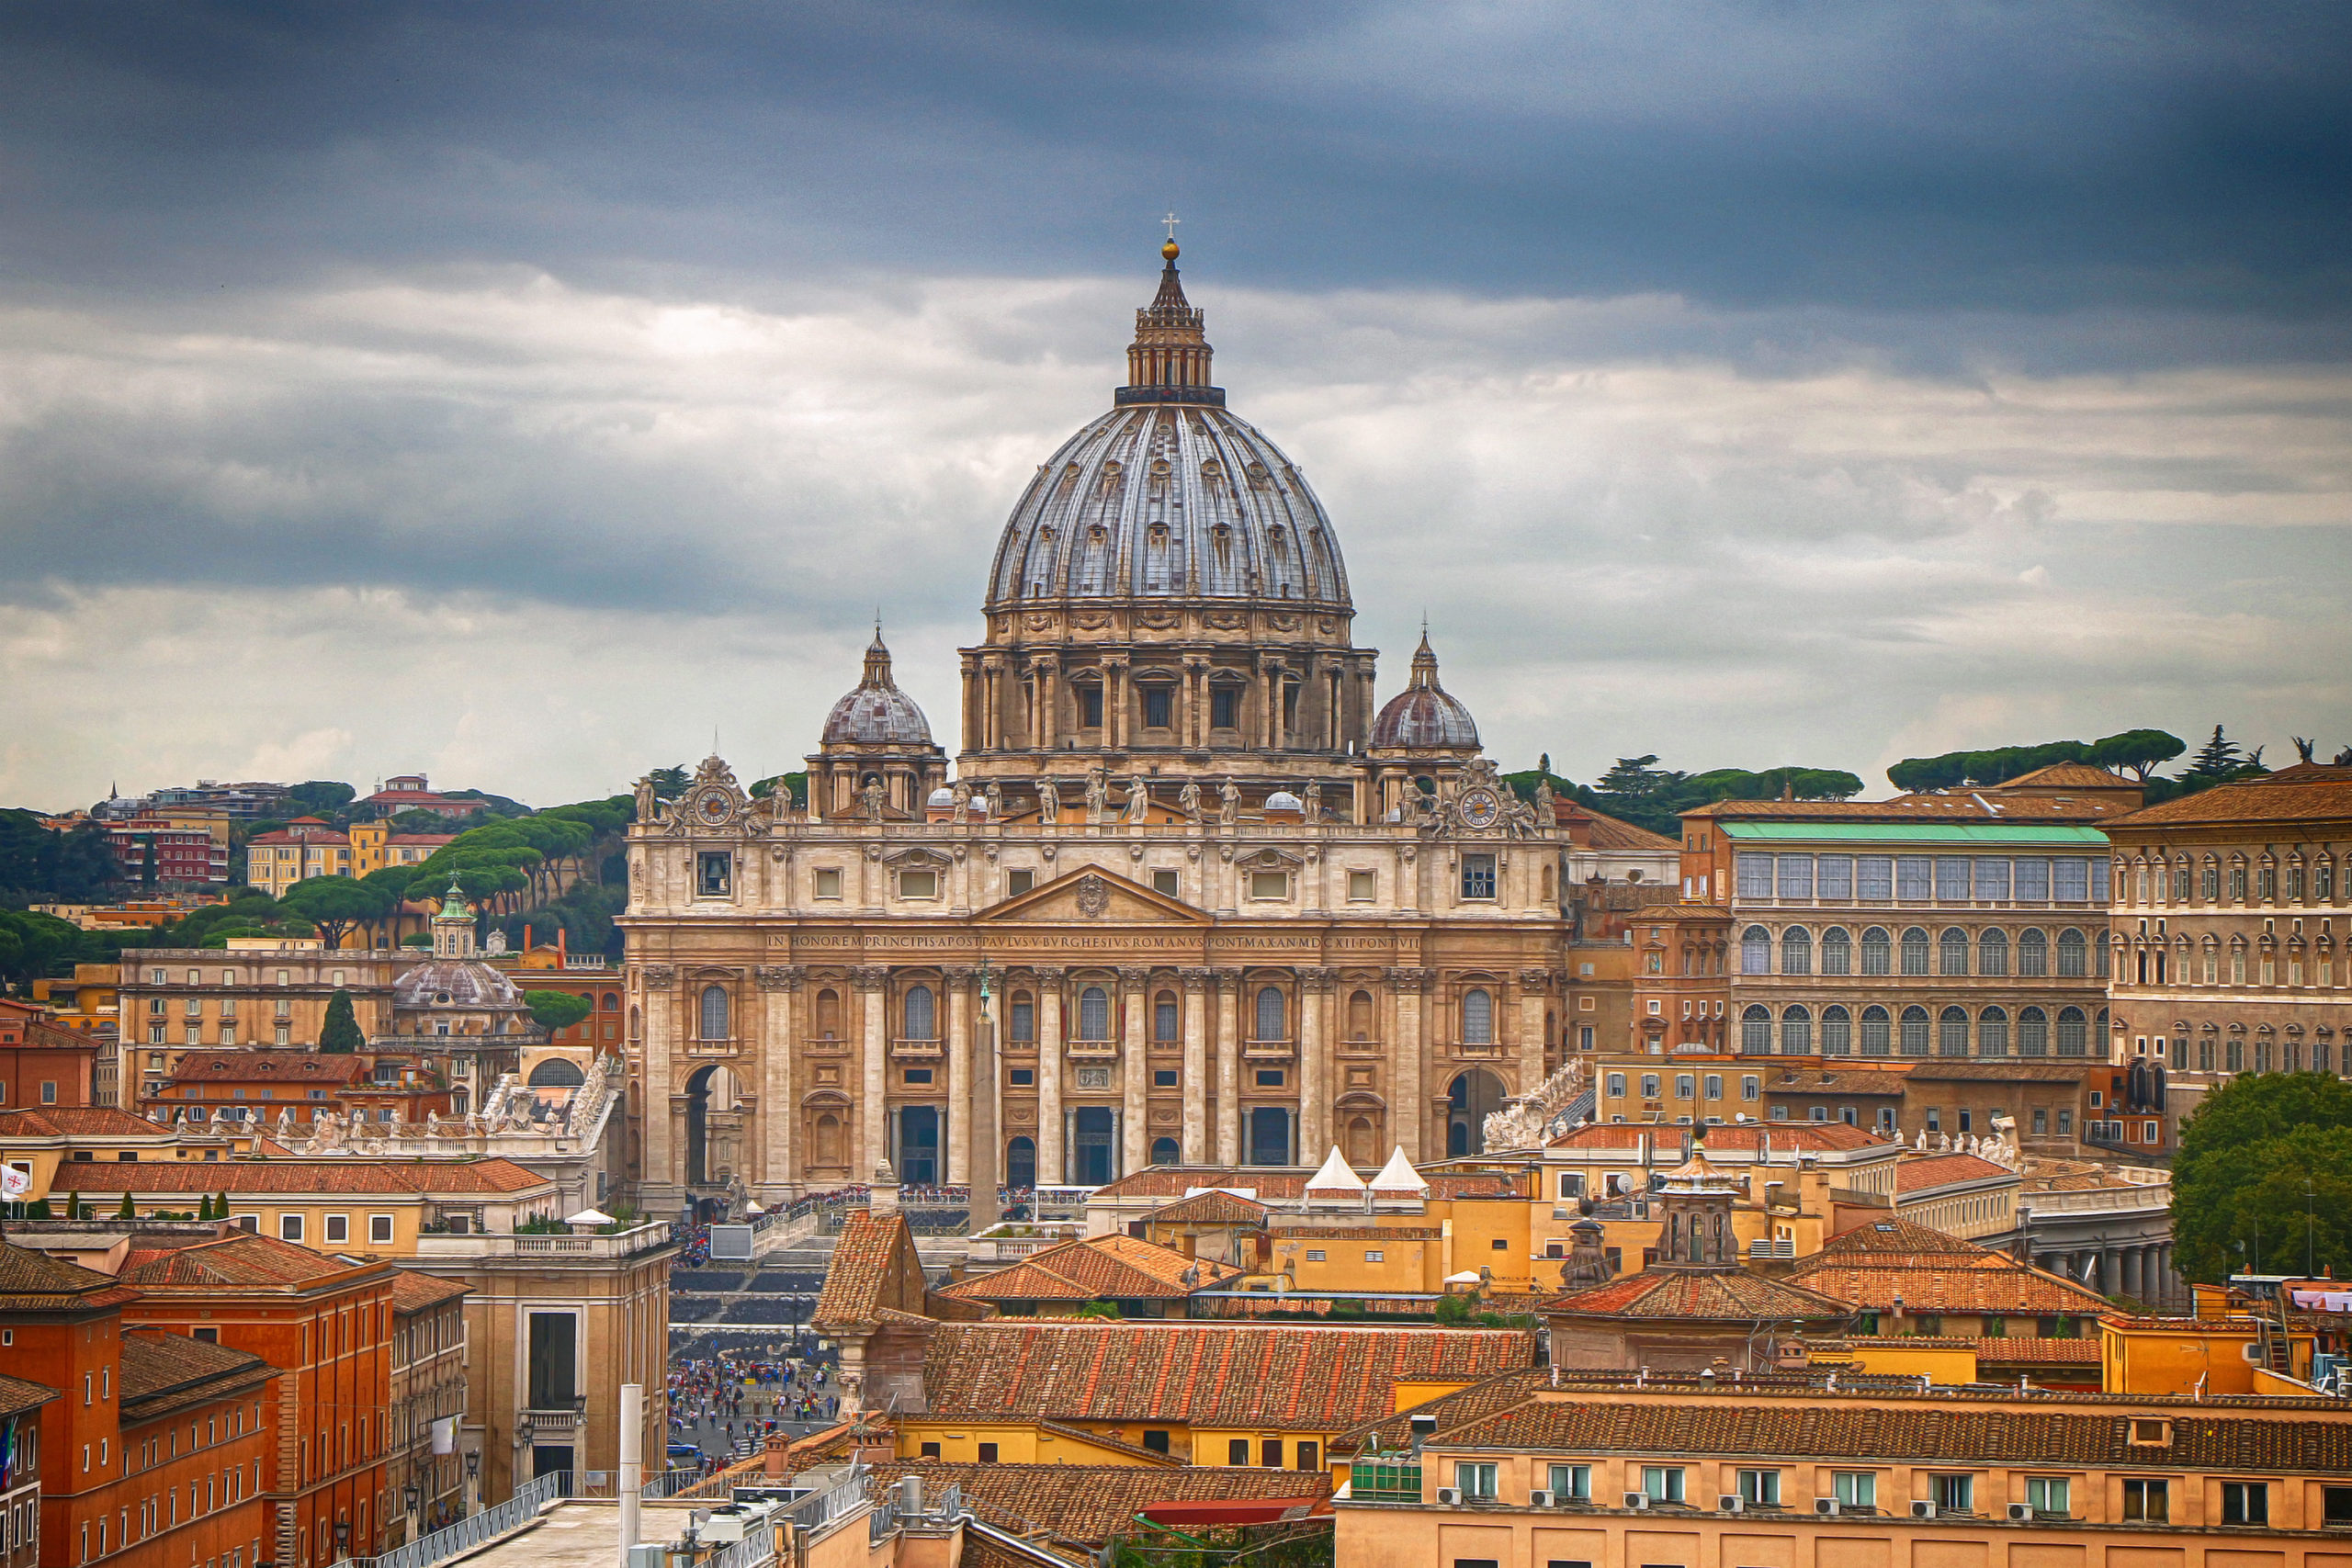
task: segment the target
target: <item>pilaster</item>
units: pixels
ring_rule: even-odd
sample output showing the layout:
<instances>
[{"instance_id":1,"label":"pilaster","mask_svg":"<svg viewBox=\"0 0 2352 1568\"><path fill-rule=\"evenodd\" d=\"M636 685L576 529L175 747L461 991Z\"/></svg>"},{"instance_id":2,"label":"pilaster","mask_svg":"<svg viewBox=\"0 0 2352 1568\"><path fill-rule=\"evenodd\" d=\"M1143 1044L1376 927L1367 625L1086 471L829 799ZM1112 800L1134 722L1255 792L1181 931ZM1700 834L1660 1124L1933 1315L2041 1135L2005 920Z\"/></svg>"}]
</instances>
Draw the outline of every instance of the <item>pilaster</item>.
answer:
<instances>
[{"instance_id":1,"label":"pilaster","mask_svg":"<svg viewBox=\"0 0 2352 1568\"><path fill-rule=\"evenodd\" d=\"M761 1096L760 1177L766 1202L787 1197L797 1189L794 1133L798 1113L795 1066L798 1032L797 1001L806 973L799 965L762 965L753 974L763 1002Z\"/></svg>"},{"instance_id":2,"label":"pilaster","mask_svg":"<svg viewBox=\"0 0 2352 1568\"><path fill-rule=\"evenodd\" d=\"M1242 1114L1239 1088L1239 1053L1238 996L1242 972L1237 968L1220 968L1212 972L1217 998L1217 1075L1219 1111L1216 1126L1217 1163L1229 1167L1238 1165L1240 1151L1240 1125Z\"/></svg>"},{"instance_id":3,"label":"pilaster","mask_svg":"<svg viewBox=\"0 0 2352 1568\"><path fill-rule=\"evenodd\" d=\"M854 1154L852 1170L858 1179L866 1179L887 1155L887 1064L888 1058L888 970L881 966L858 966L850 974L861 1008L862 1062L857 1147Z\"/></svg>"},{"instance_id":4,"label":"pilaster","mask_svg":"<svg viewBox=\"0 0 2352 1568\"><path fill-rule=\"evenodd\" d=\"M1145 1168L1148 1145L1148 1105L1147 1016L1150 971L1144 967L1124 967L1119 970L1122 1014L1122 1068L1121 1165L1117 1176L1129 1174Z\"/></svg>"},{"instance_id":5,"label":"pilaster","mask_svg":"<svg viewBox=\"0 0 2352 1568\"><path fill-rule=\"evenodd\" d=\"M1182 1158L1187 1165L1205 1164L1207 1131L1209 1124L1207 1066L1205 1054L1206 995L1210 976L1206 969L1188 968L1181 971L1183 1014L1183 1098ZM1230 1114L1229 1101L1222 1103L1220 1109Z\"/></svg>"},{"instance_id":6,"label":"pilaster","mask_svg":"<svg viewBox=\"0 0 2352 1568\"><path fill-rule=\"evenodd\" d=\"M1040 1185L1059 1184L1066 1179L1062 1100L1062 1006L1067 970L1059 966L1034 968L1037 983L1037 1180Z\"/></svg>"},{"instance_id":7,"label":"pilaster","mask_svg":"<svg viewBox=\"0 0 2352 1568\"><path fill-rule=\"evenodd\" d=\"M962 1185L969 1179L973 1089L971 1065L972 967L953 965L944 971L948 1005L948 1066L945 1180L952 1185Z\"/></svg>"}]
</instances>

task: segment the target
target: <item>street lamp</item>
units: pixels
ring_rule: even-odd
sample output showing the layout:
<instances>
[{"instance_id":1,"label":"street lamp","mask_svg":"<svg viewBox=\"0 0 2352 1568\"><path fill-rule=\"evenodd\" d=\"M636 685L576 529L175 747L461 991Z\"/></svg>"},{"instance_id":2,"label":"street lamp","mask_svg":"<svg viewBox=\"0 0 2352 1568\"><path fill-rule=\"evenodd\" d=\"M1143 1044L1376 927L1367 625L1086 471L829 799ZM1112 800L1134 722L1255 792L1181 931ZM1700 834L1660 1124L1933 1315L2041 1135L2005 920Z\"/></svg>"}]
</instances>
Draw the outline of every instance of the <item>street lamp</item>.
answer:
<instances>
[{"instance_id":1,"label":"street lamp","mask_svg":"<svg viewBox=\"0 0 2352 1568\"><path fill-rule=\"evenodd\" d=\"M403 1490L404 1510L413 1516L417 1512L420 1501L420 1489L414 1485L408 1485Z\"/></svg>"},{"instance_id":2,"label":"street lamp","mask_svg":"<svg viewBox=\"0 0 2352 1568\"><path fill-rule=\"evenodd\" d=\"M334 1526L333 1532L338 1561L348 1555L347 1551L349 1542L350 1528L347 1520L338 1519Z\"/></svg>"}]
</instances>

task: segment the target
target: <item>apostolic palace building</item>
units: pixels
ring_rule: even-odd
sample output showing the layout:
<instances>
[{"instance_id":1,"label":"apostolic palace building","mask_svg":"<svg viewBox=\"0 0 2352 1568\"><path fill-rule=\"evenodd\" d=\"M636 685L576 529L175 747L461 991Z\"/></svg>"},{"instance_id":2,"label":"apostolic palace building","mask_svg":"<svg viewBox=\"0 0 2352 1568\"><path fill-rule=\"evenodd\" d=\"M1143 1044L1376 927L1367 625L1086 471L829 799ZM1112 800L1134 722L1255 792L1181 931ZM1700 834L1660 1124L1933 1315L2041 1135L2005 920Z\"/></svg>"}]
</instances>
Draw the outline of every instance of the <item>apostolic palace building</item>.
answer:
<instances>
[{"instance_id":1,"label":"apostolic palace building","mask_svg":"<svg viewBox=\"0 0 2352 1568\"><path fill-rule=\"evenodd\" d=\"M1170 243L1112 405L1043 463L1006 524L984 596L982 638L962 652L961 742L954 775L923 713L895 683L880 633L809 759L807 805L752 797L715 756L679 800L657 807L645 784L629 845L628 1000L642 1192L652 1212L738 1188L763 1201L868 1179L886 1159L902 1182L1102 1182L1157 1162L1295 1165L1338 1146L1358 1166L1477 1149L1482 1117L1591 1046L1576 992L1588 985L1563 895L1596 869L1543 796L1531 807L1498 780L1466 706L1444 690L1425 637L1402 690L1381 701L1374 649L1358 646L1338 536L1300 471L1264 434L1229 412Z\"/></svg>"}]
</instances>

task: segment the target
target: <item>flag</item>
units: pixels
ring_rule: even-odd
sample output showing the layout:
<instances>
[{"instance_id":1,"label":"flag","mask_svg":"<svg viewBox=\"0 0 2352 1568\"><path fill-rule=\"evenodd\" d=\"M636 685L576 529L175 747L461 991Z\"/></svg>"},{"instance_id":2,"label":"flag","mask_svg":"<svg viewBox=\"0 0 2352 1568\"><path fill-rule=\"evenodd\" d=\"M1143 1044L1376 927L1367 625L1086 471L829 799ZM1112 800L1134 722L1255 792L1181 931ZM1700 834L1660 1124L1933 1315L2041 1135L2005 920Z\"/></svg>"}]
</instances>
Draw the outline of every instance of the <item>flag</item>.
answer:
<instances>
[{"instance_id":1,"label":"flag","mask_svg":"<svg viewBox=\"0 0 2352 1568\"><path fill-rule=\"evenodd\" d=\"M0 1196L11 1200L18 1199L30 1190L31 1179L29 1172L14 1166L0 1167Z\"/></svg>"},{"instance_id":2,"label":"flag","mask_svg":"<svg viewBox=\"0 0 2352 1568\"><path fill-rule=\"evenodd\" d=\"M435 1419L431 1426L431 1452L436 1456L451 1455L456 1451L456 1434L458 1419L455 1416Z\"/></svg>"}]
</instances>

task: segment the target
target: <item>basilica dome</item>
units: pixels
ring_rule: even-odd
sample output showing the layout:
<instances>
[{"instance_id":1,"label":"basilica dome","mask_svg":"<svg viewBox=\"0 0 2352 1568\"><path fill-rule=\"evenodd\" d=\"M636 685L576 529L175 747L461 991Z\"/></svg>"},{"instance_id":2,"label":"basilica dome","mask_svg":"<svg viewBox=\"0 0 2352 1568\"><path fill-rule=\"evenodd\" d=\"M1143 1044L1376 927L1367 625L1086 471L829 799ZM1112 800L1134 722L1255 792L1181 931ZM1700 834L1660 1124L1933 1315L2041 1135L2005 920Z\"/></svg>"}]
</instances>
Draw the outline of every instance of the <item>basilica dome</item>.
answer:
<instances>
[{"instance_id":1,"label":"basilica dome","mask_svg":"<svg viewBox=\"0 0 2352 1568\"><path fill-rule=\"evenodd\" d=\"M867 650L861 683L832 706L822 731L822 745L842 744L930 748L933 739L927 719L914 700L894 684L889 654L877 626L874 641Z\"/></svg>"},{"instance_id":2,"label":"basilica dome","mask_svg":"<svg viewBox=\"0 0 2352 1568\"><path fill-rule=\"evenodd\" d=\"M1383 705L1373 725L1371 746L1375 750L1478 750L1481 744L1475 722L1467 707L1439 683L1437 660L1425 632L1414 657L1411 684Z\"/></svg>"},{"instance_id":3,"label":"basilica dome","mask_svg":"<svg viewBox=\"0 0 2352 1568\"><path fill-rule=\"evenodd\" d=\"M1296 467L1264 434L1225 410L1223 389L1208 384L1210 355L1200 311L1188 306L1178 278L1171 243L1156 299L1137 312L1137 339L1129 351L1130 384L1116 390L1114 409L1084 425L1041 467L1010 518L997 550L988 597L991 613L1049 601L1251 600L1327 611L1351 608L1344 567L1327 516Z\"/></svg>"}]
</instances>

